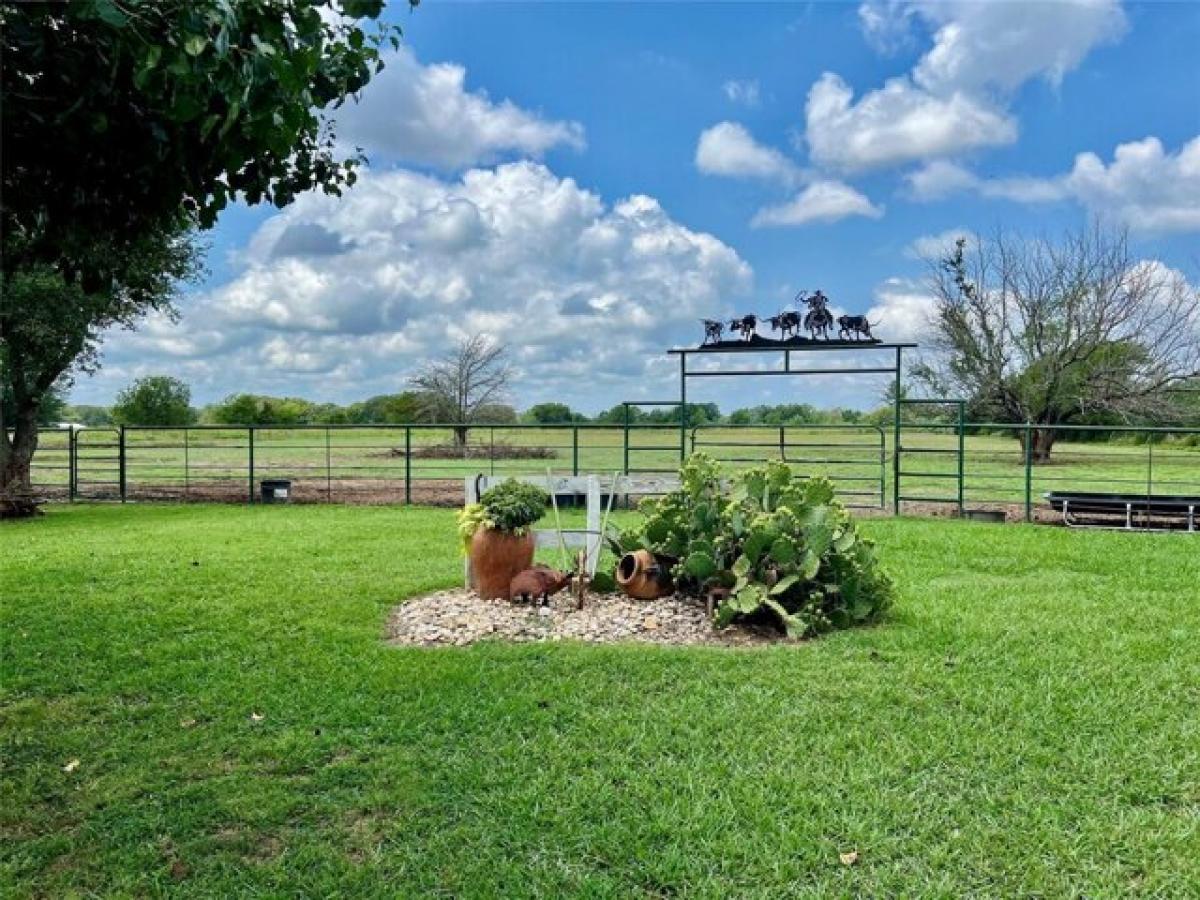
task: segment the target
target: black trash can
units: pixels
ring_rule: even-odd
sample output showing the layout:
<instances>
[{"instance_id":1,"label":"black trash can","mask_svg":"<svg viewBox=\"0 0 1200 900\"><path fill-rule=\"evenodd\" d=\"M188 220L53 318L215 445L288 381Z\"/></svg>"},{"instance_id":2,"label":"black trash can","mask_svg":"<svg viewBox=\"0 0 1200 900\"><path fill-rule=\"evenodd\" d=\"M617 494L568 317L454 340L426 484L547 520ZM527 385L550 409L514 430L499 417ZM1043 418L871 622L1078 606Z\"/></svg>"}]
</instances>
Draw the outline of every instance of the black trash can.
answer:
<instances>
[{"instance_id":1,"label":"black trash can","mask_svg":"<svg viewBox=\"0 0 1200 900\"><path fill-rule=\"evenodd\" d=\"M290 503L292 483L290 479L263 479L261 483L261 500L264 504L269 503Z\"/></svg>"}]
</instances>

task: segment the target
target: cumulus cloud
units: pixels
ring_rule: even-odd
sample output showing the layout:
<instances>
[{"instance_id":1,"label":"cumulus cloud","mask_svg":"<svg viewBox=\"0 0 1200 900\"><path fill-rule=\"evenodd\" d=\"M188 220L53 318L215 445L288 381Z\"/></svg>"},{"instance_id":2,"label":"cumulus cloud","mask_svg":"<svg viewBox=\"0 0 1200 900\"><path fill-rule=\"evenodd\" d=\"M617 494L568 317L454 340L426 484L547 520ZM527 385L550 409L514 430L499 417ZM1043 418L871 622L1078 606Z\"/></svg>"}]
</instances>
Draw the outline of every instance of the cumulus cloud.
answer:
<instances>
[{"instance_id":1,"label":"cumulus cloud","mask_svg":"<svg viewBox=\"0 0 1200 900\"><path fill-rule=\"evenodd\" d=\"M745 127L735 122L725 121L711 127L702 132L697 143L695 162L698 169L705 174L777 180L787 183L796 180L800 175L798 167L779 151L758 143Z\"/></svg>"},{"instance_id":2,"label":"cumulus cloud","mask_svg":"<svg viewBox=\"0 0 1200 900\"><path fill-rule=\"evenodd\" d=\"M1051 4L1034 0L984 3L973 0L946 1L913 3L915 13L936 29L932 47L918 62L913 72L914 82L935 94L958 90L1014 90L1032 78L1040 77L1057 86L1066 74L1077 67L1092 49L1121 37L1127 26L1120 0L1057 0Z\"/></svg>"},{"instance_id":3,"label":"cumulus cloud","mask_svg":"<svg viewBox=\"0 0 1200 900\"><path fill-rule=\"evenodd\" d=\"M805 137L816 162L851 171L956 155L974 149L1012 143L1017 138L1018 125L1006 107L1013 90L1037 76L1057 85L1094 47L1120 37L1127 22L1118 0L1065 0L1051 4L1030 2L984 3L969 0L901 3L889 0L862 4L858 12L866 38L876 47L891 49L907 41L916 22L930 30L932 45L909 73L893 78L855 100L851 88L836 74L827 72L811 87L806 108Z\"/></svg>"},{"instance_id":4,"label":"cumulus cloud","mask_svg":"<svg viewBox=\"0 0 1200 900\"><path fill-rule=\"evenodd\" d=\"M1096 215L1128 226L1131 230L1144 233L1200 231L1200 135L1183 145L1176 154L1168 151L1156 136L1116 146L1111 163L1092 152L1078 153L1070 172L1046 178L1027 176L982 178L961 165L937 160L905 176L911 196L920 200L936 200L962 192L1026 203L1074 200Z\"/></svg>"},{"instance_id":5,"label":"cumulus cloud","mask_svg":"<svg viewBox=\"0 0 1200 900\"><path fill-rule=\"evenodd\" d=\"M468 91L465 67L455 63L421 64L409 48L402 48L387 58L387 67L371 83L358 103L348 103L337 115L337 137L349 145L363 146L369 157L451 170L492 162L508 154L538 157L555 146L584 148L584 129L578 122L553 120L521 108L509 100L493 101L484 90Z\"/></svg>"},{"instance_id":6,"label":"cumulus cloud","mask_svg":"<svg viewBox=\"0 0 1200 900\"><path fill-rule=\"evenodd\" d=\"M272 391L341 400L403 389L407 373L463 336L480 330L512 345L521 377L517 394L530 402L546 392L568 401L588 402L598 394L632 397L641 381L659 384L671 374L653 367L672 340L691 340L701 317L732 312L725 305L749 294L753 272L736 252L713 236L678 224L651 196L633 195L612 204L540 164L528 161L469 171L454 180L405 171L368 172L340 199L308 194L261 225L243 256L244 268L234 279L186 303L181 324L155 319L137 333L113 336L100 378L114 386L147 371L171 371L191 380L199 397L212 397L236 390Z\"/></svg>"},{"instance_id":7,"label":"cumulus cloud","mask_svg":"<svg viewBox=\"0 0 1200 900\"><path fill-rule=\"evenodd\" d=\"M1003 199L1024 203L1042 203L1059 201L1067 197L1068 193L1062 179L1019 176L983 178L961 165L944 160L936 160L904 176L910 194L914 199L926 201L943 199L958 193L971 192L993 199Z\"/></svg>"},{"instance_id":8,"label":"cumulus cloud","mask_svg":"<svg viewBox=\"0 0 1200 900\"><path fill-rule=\"evenodd\" d=\"M1082 153L1077 156L1072 169L1065 179L1066 189L1090 210L1116 218L1138 231L1151 232L1200 231L1200 135L1188 142L1175 154L1168 153L1157 137L1119 145L1115 150L1112 162L1107 164L1094 153Z\"/></svg>"},{"instance_id":9,"label":"cumulus cloud","mask_svg":"<svg viewBox=\"0 0 1200 900\"><path fill-rule=\"evenodd\" d=\"M929 336L935 307L935 299L925 286L912 280L900 278L889 278L876 287L874 301L866 315L874 327L877 323L890 340L919 342Z\"/></svg>"},{"instance_id":10,"label":"cumulus cloud","mask_svg":"<svg viewBox=\"0 0 1200 900\"><path fill-rule=\"evenodd\" d=\"M922 260L929 259L939 259L952 250L959 239L965 239L973 243L976 239L975 234L968 229L958 228L951 228L939 233L921 236L913 240L905 249L905 255L910 258Z\"/></svg>"},{"instance_id":11,"label":"cumulus cloud","mask_svg":"<svg viewBox=\"0 0 1200 900\"><path fill-rule=\"evenodd\" d=\"M813 160L827 166L849 170L859 170L911 160L950 155L980 147L1012 143L1017 137L1017 124L1009 115L986 102L957 91L941 97L916 87L908 78L896 78L854 102L852 89L836 74L827 72L811 87L806 104L806 137Z\"/></svg>"},{"instance_id":12,"label":"cumulus cloud","mask_svg":"<svg viewBox=\"0 0 1200 900\"><path fill-rule=\"evenodd\" d=\"M822 180L809 185L784 204L762 208L752 220L753 227L794 226L818 222L832 222L852 216L879 218L883 215L883 207L876 206L862 193L840 181Z\"/></svg>"},{"instance_id":13,"label":"cumulus cloud","mask_svg":"<svg viewBox=\"0 0 1200 900\"><path fill-rule=\"evenodd\" d=\"M723 83L721 90L730 102L750 107L759 107L761 100L760 83L755 79L748 80L729 80Z\"/></svg>"}]
</instances>

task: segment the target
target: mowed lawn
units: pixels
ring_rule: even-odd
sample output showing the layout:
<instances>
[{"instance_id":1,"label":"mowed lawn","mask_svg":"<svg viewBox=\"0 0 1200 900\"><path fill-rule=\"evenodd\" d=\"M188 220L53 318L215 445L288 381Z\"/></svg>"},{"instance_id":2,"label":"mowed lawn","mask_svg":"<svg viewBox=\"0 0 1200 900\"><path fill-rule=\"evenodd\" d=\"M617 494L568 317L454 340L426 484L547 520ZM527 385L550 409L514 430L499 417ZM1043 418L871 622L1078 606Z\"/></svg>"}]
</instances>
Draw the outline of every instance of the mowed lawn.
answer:
<instances>
[{"instance_id":1,"label":"mowed lawn","mask_svg":"<svg viewBox=\"0 0 1200 900\"><path fill-rule=\"evenodd\" d=\"M58 506L39 521L0 525L0 741L0 892L7 895L602 897L961 896L1195 896L1200 871L1200 536L1073 532L1047 527L882 519L865 522L902 590L888 623L799 645L750 650L534 645L431 650L389 648L381 641L387 609L408 595L455 583L461 572L450 511L388 507Z\"/></svg>"}]
</instances>

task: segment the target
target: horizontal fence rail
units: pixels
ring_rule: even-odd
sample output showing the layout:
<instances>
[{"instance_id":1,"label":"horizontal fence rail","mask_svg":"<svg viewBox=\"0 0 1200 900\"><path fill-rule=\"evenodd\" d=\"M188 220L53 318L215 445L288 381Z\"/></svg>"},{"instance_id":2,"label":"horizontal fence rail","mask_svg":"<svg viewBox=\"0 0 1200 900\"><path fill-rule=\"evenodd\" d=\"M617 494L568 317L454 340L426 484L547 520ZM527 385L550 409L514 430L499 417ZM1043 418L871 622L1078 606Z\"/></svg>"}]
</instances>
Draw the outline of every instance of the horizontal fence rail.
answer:
<instances>
[{"instance_id":1,"label":"horizontal fence rail","mask_svg":"<svg viewBox=\"0 0 1200 900\"><path fill-rule=\"evenodd\" d=\"M1050 492L1086 491L1155 496L1200 496L1200 428L1146 428L1134 426L1065 426L953 421L904 421L895 447L891 428L865 424L793 425L700 425L681 430L678 422L652 423L472 426L465 430L446 425L310 425L154 427L136 426L41 430L31 472L35 488L45 499L259 502L263 480L286 479L292 482L291 499L301 502L460 505L464 475L508 475L651 474L675 471L683 453L701 450L733 468L782 459L800 475L830 477L847 506L914 512L955 512L980 508L1002 510L1010 519L1046 519L1053 514L1043 495Z\"/></svg>"}]
</instances>

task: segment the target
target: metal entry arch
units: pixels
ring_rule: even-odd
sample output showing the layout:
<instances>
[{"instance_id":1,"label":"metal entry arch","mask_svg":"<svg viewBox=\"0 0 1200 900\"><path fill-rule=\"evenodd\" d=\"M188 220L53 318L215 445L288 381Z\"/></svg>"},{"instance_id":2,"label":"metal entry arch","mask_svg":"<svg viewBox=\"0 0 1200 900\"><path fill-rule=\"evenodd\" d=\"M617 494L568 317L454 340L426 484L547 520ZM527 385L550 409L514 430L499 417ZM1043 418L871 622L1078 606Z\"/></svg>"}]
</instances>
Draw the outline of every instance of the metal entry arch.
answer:
<instances>
[{"instance_id":1,"label":"metal entry arch","mask_svg":"<svg viewBox=\"0 0 1200 900\"><path fill-rule=\"evenodd\" d=\"M901 377L903 366L903 350L917 348L917 343L870 341L804 341L792 344L749 341L743 345L722 344L707 345L691 348L672 348L667 353L679 358L680 408L680 435L679 444L681 461L686 457L688 425L687 418L687 387L689 378L827 375L884 374L893 376L893 400L892 451L891 455L893 512L898 515L900 507L900 484ZM793 367L792 353L836 352L875 352L886 351L891 356L890 365L862 366L853 368ZM723 356L731 354L782 354L782 367L773 369L689 369L688 358L694 356Z\"/></svg>"}]
</instances>

